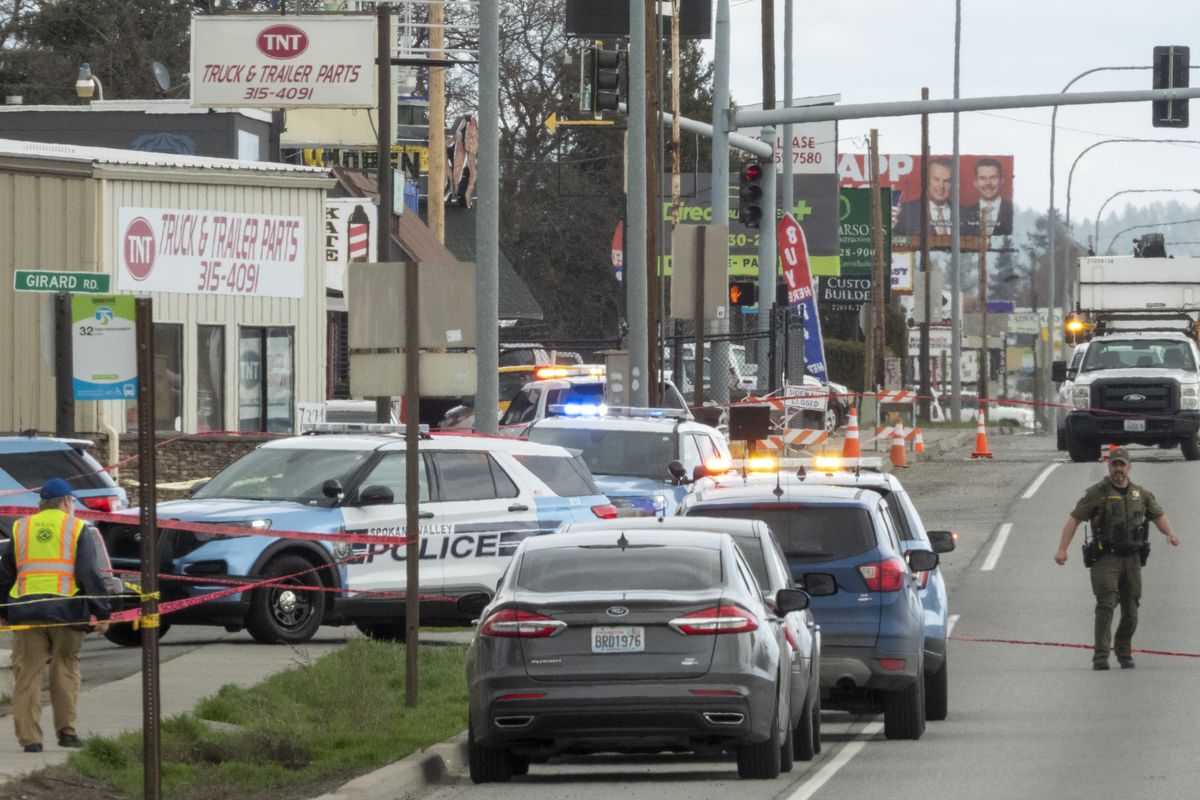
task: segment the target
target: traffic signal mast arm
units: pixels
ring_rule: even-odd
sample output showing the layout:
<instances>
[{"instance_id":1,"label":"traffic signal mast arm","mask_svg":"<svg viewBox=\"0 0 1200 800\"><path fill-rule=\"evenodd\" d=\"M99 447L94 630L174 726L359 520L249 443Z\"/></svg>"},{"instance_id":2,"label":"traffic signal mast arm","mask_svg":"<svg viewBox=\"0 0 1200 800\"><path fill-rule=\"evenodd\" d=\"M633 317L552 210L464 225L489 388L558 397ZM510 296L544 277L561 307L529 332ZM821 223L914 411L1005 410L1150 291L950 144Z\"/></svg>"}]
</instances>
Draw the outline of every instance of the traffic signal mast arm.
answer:
<instances>
[{"instance_id":1,"label":"traffic signal mast arm","mask_svg":"<svg viewBox=\"0 0 1200 800\"><path fill-rule=\"evenodd\" d=\"M774 152L772 145L757 139L731 132L726 134L730 147L763 158L774 158ZM685 117L679 116L681 130L711 138L713 133L713 125ZM668 112L663 112L659 114L661 123L665 127L671 125L675 116ZM627 107L625 103L621 103L618 111L627 112Z\"/></svg>"}]
</instances>

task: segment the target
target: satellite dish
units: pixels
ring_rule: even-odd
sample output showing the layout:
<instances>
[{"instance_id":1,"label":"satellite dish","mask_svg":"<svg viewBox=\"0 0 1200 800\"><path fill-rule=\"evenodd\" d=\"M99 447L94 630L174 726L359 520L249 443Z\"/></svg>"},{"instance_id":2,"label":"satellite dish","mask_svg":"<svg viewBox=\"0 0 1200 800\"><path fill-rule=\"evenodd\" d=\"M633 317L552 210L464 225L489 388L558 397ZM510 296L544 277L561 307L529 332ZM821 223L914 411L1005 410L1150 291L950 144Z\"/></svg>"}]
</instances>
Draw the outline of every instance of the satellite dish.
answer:
<instances>
[{"instance_id":1,"label":"satellite dish","mask_svg":"<svg viewBox=\"0 0 1200 800\"><path fill-rule=\"evenodd\" d=\"M169 72L165 66L160 62L154 61L152 64L152 68L155 79L161 91L166 92L170 89L171 83Z\"/></svg>"}]
</instances>

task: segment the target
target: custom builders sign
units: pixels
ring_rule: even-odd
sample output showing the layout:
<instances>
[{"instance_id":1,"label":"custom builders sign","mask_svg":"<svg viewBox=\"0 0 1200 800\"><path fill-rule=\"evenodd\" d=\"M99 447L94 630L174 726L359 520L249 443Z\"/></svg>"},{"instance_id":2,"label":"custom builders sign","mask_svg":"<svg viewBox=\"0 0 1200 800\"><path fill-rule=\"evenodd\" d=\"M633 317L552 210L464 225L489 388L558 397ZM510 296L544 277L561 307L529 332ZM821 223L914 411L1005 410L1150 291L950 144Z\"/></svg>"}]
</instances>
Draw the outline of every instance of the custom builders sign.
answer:
<instances>
[{"instance_id":1,"label":"custom builders sign","mask_svg":"<svg viewBox=\"0 0 1200 800\"><path fill-rule=\"evenodd\" d=\"M118 265L117 288L122 291L282 297L303 298L305 259L304 218L297 217L215 211L121 207L118 212Z\"/></svg>"}]
</instances>

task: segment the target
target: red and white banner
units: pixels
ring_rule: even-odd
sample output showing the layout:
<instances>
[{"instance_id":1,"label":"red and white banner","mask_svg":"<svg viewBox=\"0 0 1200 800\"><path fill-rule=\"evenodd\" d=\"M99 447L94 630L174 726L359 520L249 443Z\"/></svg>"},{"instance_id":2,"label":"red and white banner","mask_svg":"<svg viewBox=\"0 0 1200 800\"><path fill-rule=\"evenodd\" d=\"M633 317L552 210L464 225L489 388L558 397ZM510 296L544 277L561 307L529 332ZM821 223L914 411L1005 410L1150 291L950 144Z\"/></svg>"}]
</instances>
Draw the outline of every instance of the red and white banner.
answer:
<instances>
[{"instance_id":1,"label":"red and white banner","mask_svg":"<svg viewBox=\"0 0 1200 800\"><path fill-rule=\"evenodd\" d=\"M787 305L798 305L813 298L813 291L807 245L802 228L791 214L785 214L778 225L777 234L780 253L787 290Z\"/></svg>"},{"instance_id":2,"label":"red and white banner","mask_svg":"<svg viewBox=\"0 0 1200 800\"><path fill-rule=\"evenodd\" d=\"M218 211L122 207L118 212L116 243L118 250L117 288L122 291L302 298L304 293L305 249L304 218Z\"/></svg>"},{"instance_id":3,"label":"red and white banner","mask_svg":"<svg viewBox=\"0 0 1200 800\"><path fill-rule=\"evenodd\" d=\"M193 106L281 108L292 107L371 108L376 107L376 23L373 15L272 16L264 15L240 16L195 16L192 21L191 80Z\"/></svg>"}]
</instances>

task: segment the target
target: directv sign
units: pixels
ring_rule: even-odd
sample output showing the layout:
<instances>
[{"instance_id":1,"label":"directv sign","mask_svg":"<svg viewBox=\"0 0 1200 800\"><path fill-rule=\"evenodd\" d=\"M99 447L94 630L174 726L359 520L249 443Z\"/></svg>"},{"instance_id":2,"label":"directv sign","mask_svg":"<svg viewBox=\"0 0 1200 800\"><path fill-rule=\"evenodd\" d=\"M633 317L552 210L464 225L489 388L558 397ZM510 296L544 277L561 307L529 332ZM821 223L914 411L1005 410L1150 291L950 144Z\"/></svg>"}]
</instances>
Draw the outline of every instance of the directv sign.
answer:
<instances>
[{"instance_id":1,"label":"directv sign","mask_svg":"<svg viewBox=\"0 0 1200 800\"><path fill-rule=\"evenodd\" d=\"M565 30L570 35L591 38L624 37L629 35L630 12L629 0L567 0ZM680 25L682 38L711 39L712 0L680 0ZM663 30L670 31L670 21L667 17L663 22Z\"/></svg>"}]
</instances>

